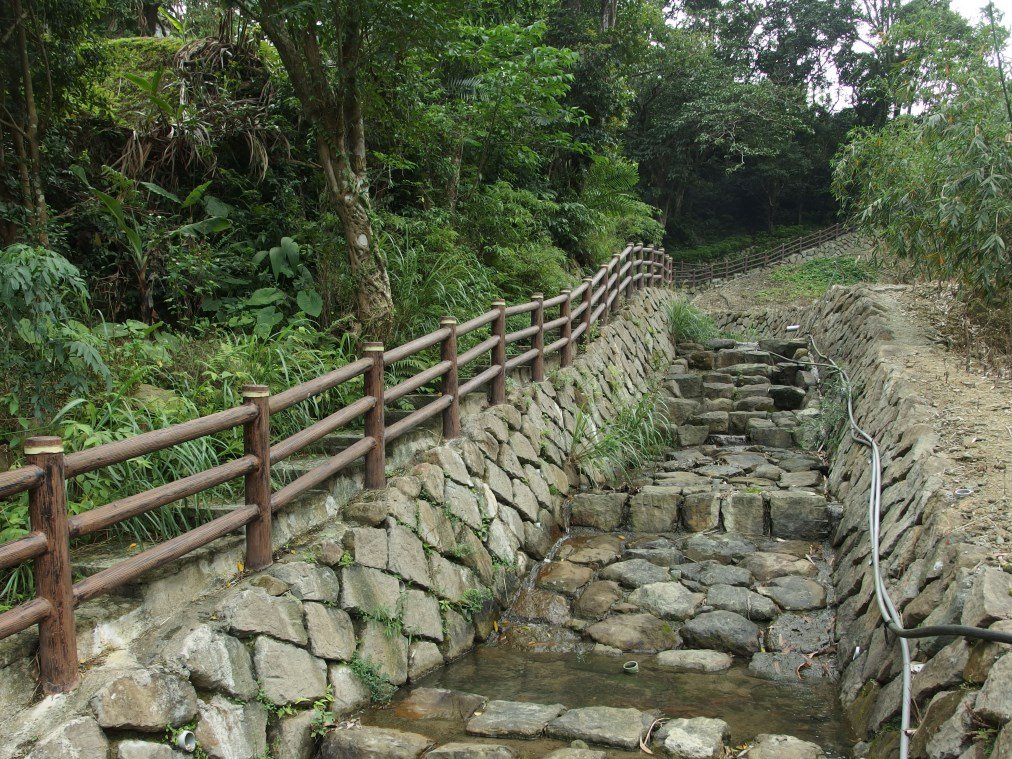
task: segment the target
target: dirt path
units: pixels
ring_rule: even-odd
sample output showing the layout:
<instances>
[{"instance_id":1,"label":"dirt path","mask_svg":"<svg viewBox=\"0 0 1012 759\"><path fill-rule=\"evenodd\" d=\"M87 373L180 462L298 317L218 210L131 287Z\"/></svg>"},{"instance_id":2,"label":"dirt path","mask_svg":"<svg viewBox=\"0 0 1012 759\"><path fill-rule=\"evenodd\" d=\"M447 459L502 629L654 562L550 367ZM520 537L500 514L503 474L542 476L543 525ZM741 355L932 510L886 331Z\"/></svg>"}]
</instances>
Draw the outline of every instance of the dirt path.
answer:
<instances>
[{"instance_id":1,"label":"dirt path","mask_svg":"<svg viewBox=\"0 0 1012 759\"><path fill-rule=\"evenodd\" d=\"M1012 380L995 377L982 369L966 368L965 356L948 349L943 338L932 324L933 307L925 294L912 287L895 289L891 295L907 327L895 336L901 350L896 355L903 365L905 378L919 387L924 397L935 410L933 427L953 463L947 473L956 487L972 487L975 494L957 503L965 522L957 531L978 543L990 546L1000 555L1012 556Z\"/></svg>"}]
</instances>

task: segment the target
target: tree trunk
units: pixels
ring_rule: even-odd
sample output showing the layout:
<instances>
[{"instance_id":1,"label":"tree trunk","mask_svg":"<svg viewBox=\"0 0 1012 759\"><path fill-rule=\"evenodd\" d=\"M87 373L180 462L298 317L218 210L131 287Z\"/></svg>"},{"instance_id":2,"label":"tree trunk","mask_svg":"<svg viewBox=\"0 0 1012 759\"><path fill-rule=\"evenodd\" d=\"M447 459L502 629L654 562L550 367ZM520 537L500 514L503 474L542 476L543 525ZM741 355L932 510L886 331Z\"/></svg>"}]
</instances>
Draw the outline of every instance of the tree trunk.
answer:
<instances>
[{"instance_id":1,"label":"tree trunk","mask_svg":"<svg viewBox=\"0 0 1012 759\"><path fill-rule=\"evenodd\" d=\"M43 247L49 247L48 226L48 211L42 183L38 127L38 115L35 101L25 27L26 20L22 7L21 0L12 0L12 6L17 25L17 42L21 68L22 87L24 100L26 121L25 140L28 156L31 202L34 207L34 216L37 241Z\"/></svg>"},{"instance_id":2,"label":"tree trunk","mask_svg":"<svg viewBox=\"0 0 1012 759\"><path fill-rule=\"evenodd\" d=\"M352 274L355 280L358 318L366 335L381 340L388 337L393 323L393 303L386 263L372 229L364 125L357 83L364 32L360 7L353 1L325 22L335 26L337 43L322 51L316 20L310 15L288 15L278 0L261 0L257 7L239 3L245 12L257 21L277 50L306 116L315 128L318 151L330 199L343 224ZM338 82L333 81L333 61L337 61Z\"/></svg>"}]
</instances>

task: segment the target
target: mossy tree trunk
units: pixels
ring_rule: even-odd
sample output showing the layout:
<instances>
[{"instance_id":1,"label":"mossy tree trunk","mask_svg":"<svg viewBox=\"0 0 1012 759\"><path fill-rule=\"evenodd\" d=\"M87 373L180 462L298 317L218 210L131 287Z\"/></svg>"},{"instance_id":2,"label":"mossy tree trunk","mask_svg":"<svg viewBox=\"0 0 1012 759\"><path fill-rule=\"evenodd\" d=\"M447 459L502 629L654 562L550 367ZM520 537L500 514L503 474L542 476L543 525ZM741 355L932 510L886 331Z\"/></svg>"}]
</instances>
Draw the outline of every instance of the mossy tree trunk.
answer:
<instances>
[{"instance_id":1,"label":"mossy tree trunk","mask_svg":"<svg viewBox=\"0 0 1012 759\"><path fill-rule=\"evenodd\" d=\"M257 21L276 49L308 118L315 128L319 156L329 198L343 224L351 269L356 285L358 317L366 334L379 340L388 337L393 321L393 305L386 261L372 228L370 193L367 170L365 133L358 76L361 64L364 32L359 3L336 0L322 4L329 12L324 19L303 6L288 7L278 0L261 0L257 2L239 2L243 12Z\"/></svg>"}]
</instances>

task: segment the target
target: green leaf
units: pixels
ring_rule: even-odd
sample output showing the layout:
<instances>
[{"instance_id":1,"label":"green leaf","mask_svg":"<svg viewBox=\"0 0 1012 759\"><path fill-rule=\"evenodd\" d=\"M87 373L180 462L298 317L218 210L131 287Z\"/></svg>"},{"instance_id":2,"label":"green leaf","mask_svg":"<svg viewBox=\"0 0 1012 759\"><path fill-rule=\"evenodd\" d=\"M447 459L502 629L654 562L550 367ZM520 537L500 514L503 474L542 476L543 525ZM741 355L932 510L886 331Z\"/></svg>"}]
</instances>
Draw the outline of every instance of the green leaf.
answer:
<instances>
[{"instance_id":1,"label":"green leaf","mask_svg":"<svg viewBox=\"0 0 1012 759\"><path fill-rule=\"evenodd\" d=\"M152 182L143 181L139 183L152 192L160 196L170 200L178 204L180 200L178 196L166 190L160 186Z\"/></svg>"},{"instance_id":2,"label":"green leaf","mask_svg":"<svg viewBox=\"0 0 1012 759\"><path fill-rule=\"evenodd\" d=\"M300 309L308 315L315 318L321 315L323 307L323 300L320 294L314 290L302 290L297 293L296 300Z\"/></svg>"},{"instance_id":3,"label":"green leaf","mask_svg":"<svg viewBox=\"0 0 1012 759\"><path fill-rule=\"evenodd\" d=\"M283 292L277 288L270 287L268 288L261 288L255 291L245 302L246 307L255 307L272 305L284 300L285 296Z\"/></svg>"},{"instance_id":4,"label":"green leaf","mask_svg":"<svg viewBox=\"0 0 1012 759\"><path fill-rule=\"evenodd\" d=\"M199 202L210 185L210 180L196 187L190 192L182 203L182 208L186 209Z\"/></svg>"}]
</instances>

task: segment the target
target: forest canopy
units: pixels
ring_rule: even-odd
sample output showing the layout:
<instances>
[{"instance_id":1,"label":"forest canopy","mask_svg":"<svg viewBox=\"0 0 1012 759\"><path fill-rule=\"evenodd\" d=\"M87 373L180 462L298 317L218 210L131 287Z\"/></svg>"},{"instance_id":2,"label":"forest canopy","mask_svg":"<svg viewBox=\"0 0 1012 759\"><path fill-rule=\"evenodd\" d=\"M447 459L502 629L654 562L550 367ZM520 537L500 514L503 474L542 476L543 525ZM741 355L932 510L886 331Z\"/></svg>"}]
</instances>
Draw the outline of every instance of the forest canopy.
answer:
<instances>
[{"instance_id":1,"label":"forest canopy","mask_svg":"<svg viewBox=\"0 0 1012 759\"><path fill-rule=\"evenodd\" d=\"M936 273L959 276L987 298L1007 288L1008 150L997 53L1007 39L1000 19L975 25L950 9L947 0L765 0L746 4L725 0L326 0L311 4L286 0L9 0L0 14L0 273L7 298L0 305L1 371L14 378L0 397L5 440L54 420L65 403L88 388L127 395L140 383L172 388L224 382L212 366L225 344L296 340L336 361L366 335L396 342L427 331L441 314L471 317L496 297L518 300L574 284L631 239L663 245L677 255L704 259L836 220L841 203L893 247ZM144 354L154 346L167 354L140 368L121 352ZM179 341L196 346L182 362L172 347ZM945 183L970 171L972 187Z\"/></svg>"}]
</instances>

